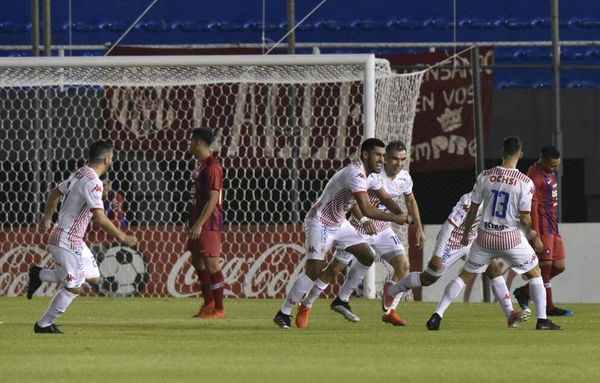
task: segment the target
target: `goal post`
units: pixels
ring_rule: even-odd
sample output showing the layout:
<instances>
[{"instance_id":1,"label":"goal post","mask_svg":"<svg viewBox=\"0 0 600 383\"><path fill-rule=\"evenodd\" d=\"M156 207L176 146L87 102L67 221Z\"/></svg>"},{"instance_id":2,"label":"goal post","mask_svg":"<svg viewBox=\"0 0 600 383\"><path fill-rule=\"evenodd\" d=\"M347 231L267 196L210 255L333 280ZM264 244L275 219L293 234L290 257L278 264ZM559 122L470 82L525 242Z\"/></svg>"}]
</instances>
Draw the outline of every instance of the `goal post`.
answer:
<instances>
[{"instance_id":1,"label":"goal post","mask_svg":"<svg viewBox=\"0 0 600 383\"><path fill-rule=\"evenodd\" d=\"M302 268L303 246L302 219L333 173L357 153L363 139L374 136L384 140L401 139L410 144L416 102L423 73L395 74L387 62L368 54L336 55L148 56L0 58L0 182L0 233L4 239L0 245L0 266L5 282L0 295L14 295L24 292L28 264L51 264L51 258L45 249L45 238L36 226L48 191L63 178L85 163L85 152L92 139L111 139L115 145L115 162L108 175L111 182L108 208L119 210L113 217L141 240L138 249L121 249L93 227L87 242L107 271L100 292L105 295L182 296L197 295L199 291L185 246L189 181L195 163L188 151L189 134L192 128L207 127L216 132L216 149L225 169L225 222L223 244L227 295L233 297L281 297L288 283ZM366 288L368 296L375 297L374 277ZM50 295L54 288L46 286L41 293Z\"/></svg>"}]
</instances>

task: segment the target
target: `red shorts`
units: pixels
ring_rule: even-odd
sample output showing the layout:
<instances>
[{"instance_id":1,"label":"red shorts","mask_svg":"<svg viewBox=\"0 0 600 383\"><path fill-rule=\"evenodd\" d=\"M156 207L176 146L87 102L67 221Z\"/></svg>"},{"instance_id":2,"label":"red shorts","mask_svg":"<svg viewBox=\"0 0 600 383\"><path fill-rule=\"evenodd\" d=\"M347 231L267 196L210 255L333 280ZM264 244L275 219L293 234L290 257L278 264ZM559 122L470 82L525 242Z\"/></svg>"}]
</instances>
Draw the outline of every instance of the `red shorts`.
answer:
<instances>
[{"instance_id":1,"label":"red shorts","mask_svg":"<svg viewBox=\"0 0 600 383\"><path fill-rule=\"evenodd\" d=\"M198 239L188 239L188 250L194 253L198 254L202 256L213 257L221 257L221 231L203 231Z\"/></svg>"},{"instance_id":2,"label":"red shorts","mask_svg":"<svg viewBox=\"0 0 600 383\"><path fill-rule=\"evenodd\" d=\"M565 260L565 254L564 247L562 237L558 234L545 234L540 237L544 245L544 249L542 253L537 255L540 261L546 261Z\"/></svg>"}]
</instances>

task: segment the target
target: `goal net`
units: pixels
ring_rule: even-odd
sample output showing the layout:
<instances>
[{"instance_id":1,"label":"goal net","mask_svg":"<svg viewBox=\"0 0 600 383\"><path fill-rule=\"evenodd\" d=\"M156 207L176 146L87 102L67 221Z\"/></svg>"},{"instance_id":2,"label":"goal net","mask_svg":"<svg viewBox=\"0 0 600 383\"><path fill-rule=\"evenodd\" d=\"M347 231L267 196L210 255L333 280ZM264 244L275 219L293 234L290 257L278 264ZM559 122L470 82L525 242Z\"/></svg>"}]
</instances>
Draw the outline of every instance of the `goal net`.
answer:
<instances>
[{"instance_id":1,"label":"goal net","mask_svg":"<svg viewBox=\"0 0 600 383\"><path fill-rule=\"evenodd\" d=\"M312 56L171 56L80 58L0 59L0 271L0 296L25 294L28 265L54 266L45 245L47 237L37 228L49 190L85 163L87 145L96 139L111 139L115 146L115 160L105 185L105 207L110 219L141 241L135 249L120 246L95 227L91 227L86 242L97 258L104 278L98 293L111 296L197 296L200 290L186 250L187 216L191 173L196 163L187 149L191 128L210 127L216 134L215 149L225 168L224 203L225 221L223 250L227 297L282 297L289 281L303 268L303 218L333 173L355 156L363 138L375 136L385 141L401 139L410 147L412 126L422 73L395 75L385 60L375 60L372 55L316 55ZM38 294L50 295L58 287L45 283ZM379 282L385 277L385 269L380 267Z\"/></svg>"}]
</instances>

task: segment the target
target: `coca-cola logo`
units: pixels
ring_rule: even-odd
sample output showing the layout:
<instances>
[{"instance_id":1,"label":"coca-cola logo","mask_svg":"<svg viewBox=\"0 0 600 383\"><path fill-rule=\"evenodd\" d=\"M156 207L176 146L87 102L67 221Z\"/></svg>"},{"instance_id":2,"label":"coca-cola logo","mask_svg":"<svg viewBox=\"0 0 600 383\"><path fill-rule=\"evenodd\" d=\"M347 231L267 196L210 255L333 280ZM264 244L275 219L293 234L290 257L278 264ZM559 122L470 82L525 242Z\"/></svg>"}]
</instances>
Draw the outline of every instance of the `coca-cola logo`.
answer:
<instances>
[{"instance_id":1,"label":"coca-cola logo","mask_svg":"<svg viewBox=\"0 0 600 383\"><path fill-rule=\"evenodd\" d=\"M37 265L41 267L53 267L53 258L46 248L38 245L21 245L11 248L0 257L0 295L11 296L15 296L24 295L27 288L28 280L28 270L31 265ZM53 295L56 290L59 286L55 284L43 284L36 294L46 296Z\"/></svg>"}]
</instances>

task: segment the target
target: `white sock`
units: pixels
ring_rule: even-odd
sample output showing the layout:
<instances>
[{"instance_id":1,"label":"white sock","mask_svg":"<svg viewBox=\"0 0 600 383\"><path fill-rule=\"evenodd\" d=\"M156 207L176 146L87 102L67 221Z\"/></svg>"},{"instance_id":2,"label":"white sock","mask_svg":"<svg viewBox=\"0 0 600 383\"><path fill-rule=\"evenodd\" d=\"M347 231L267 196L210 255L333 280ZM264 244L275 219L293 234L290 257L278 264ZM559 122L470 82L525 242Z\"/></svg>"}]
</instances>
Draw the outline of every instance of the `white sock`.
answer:
<instances>
[{"instance_id":1,"label":"white sock","mask_svg":"<svg viewBox=\"0 0 600 383\"><path fill-rule=\"evenodd\" d=\"M546 312L546 289L545 289L542 277L537 277L529 280L530 295L536 307L537 317L539 319L547 319Z\"/></svg>"},{"instance_id":2,"label":"white sock","mask_svg":"<svg viewBox=\"0 0 600 383\"><path fill-rule=\"evenodd\" d=\"M391 310L395 310L396 309L405 293L403 292L402 292L395 295L392 305L388 308Z\"/></svg>"},{"instance_id":3,"label":"white sock","mask_svg":"<svg viewBox=\"0 0 600 383\"><path fill-rule=\"evenodd\" d=\"M53 269L41 269L39 275L40 279L44 282L54 283L58 283L59 281L58 277L55 270Z\"/></svg>"},{"instance_id":4,"label":"white sock","mask_svg":"<svg viewBox=\"0 0 600 383\"><path fill-rule=\"evenodd\" d=\"M283 314L290 315L293 309L296 305L306 293L314 284L313 280L310 279L305 273L301 273L295 281L286 298L282 306L281 311Z\"/></svg>"},{"instance_id":5,"label":"white sock","mask_svg":"<svg viewBox=\"0 0 600 383\"><path fill-rule=\"evenodd\" d=\"M449 282L446 286L444 293L436 311L437 314L443 317L445 311L454 300L459 294L465 286L465 284L461 278L457 276Z\"/></svg>"},{"instance_id":6,"label":"white sock","mask_svg":"<svg viewBox=\"0 0 600 383\"><path fill-rule=\"evenodd\" d=\"M498 301L507 319L509 319L510 315L513 311L513 307L510 294L504 278L501 276L499 276L490 280L493 293L495 297Z\"/></svg>"},{"instance_id":7,"label":"white sock","mask_svg":"<svg viewBox=\"0 0 600 383\"><path fill-rule=\"evenodd\" d=\"M314 285L313 287L309 293L302 302L305 307L311 308L316 300L318 299L320 295L328 286L328 284L323 282L318 278L314 281Z\"/></svg>"},{"instance_id":8,"label":"white sock","mask_svg":"<svg viewBox=\"0 0 600 383\"><path fill-rule=\"evenodd\" d=\"M371 266L367 266L358 261L354 263L349 272L347 278L346 278L338 296L342 301L348 302L353 291L360 283Z\"/></svg>"},{"instance_id":9,"label":"white sock","mask_svg":"<svg viewBox=\"0 0 600 383\"><path fill-rule=\"evenodd\" d=\"M61 288L54 296L50 304L45 313L40 320L36 321L40 327L46 327L56 322L56 321L66 310L71 303L78 295L70 292L63 288Z\"/></svg>"},{"instance_id":10,"label":"white sock","mask_svg":"<svg viewBox=\"0 0 600 383\"><path fill-rule=\"evenodd\" d=\"M405 292L413 288L421 286L420 276L421 272L412 272L408 274L397 283L392 286L388 289L388 295L395 296L401 292Z\"/></svg>"}]
</instances>

